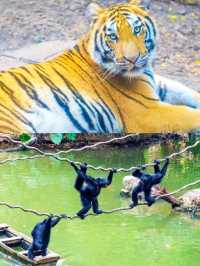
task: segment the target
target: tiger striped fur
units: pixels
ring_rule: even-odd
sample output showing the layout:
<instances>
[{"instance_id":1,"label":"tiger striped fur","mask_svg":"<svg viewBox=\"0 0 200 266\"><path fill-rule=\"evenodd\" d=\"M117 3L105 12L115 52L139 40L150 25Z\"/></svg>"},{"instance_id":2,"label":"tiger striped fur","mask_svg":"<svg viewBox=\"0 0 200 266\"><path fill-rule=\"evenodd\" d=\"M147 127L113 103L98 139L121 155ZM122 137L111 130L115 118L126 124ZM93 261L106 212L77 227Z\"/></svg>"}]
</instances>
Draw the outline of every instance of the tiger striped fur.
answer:
<instances>
[{"instance_id":1,"label":"tiger striped fur","mask_svg":"<svg viewBox=\"0 0 200 266\"><path fill-rule=\"evenodd\" d=\"M156 44L156 28L148 12L131 1L129 3L119 4L104 8L92 3L90 7L90 12L93 17L93 22L90 30L72 49L49 61L36 64L32 64L0 72L0 133L14 133L18 134L23 132L36 133L70 132L83 133L104 133L135 132L142 133L187 132L196 130L200 128L200 98L198 93L172 81L167 81L158 76L154 76L151 64Z\"/></svg>"}]
</instances>

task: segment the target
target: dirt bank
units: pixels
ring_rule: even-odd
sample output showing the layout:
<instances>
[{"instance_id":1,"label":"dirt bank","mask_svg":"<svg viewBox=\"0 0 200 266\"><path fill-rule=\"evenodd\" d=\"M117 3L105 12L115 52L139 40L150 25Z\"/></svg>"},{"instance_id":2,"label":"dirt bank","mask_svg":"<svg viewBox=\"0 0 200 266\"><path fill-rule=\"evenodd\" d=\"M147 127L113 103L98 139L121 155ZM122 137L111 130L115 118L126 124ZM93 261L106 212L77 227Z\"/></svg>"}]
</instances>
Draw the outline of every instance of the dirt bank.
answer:
<instances>
[{"instance_id":1,"label":"dirt bank","mask_svg":"<svg viewBox=\"0 0 200 266\"><path fill-rule=\"evenodd\" d=\"M92 1L86 0L76 0L72 1L66 0L45 0L41 1L35 0L0 0L0 54L9 49L15 49L33 43L37 43L48 40L55 40L59 39L68 41L79 37L88 30L88 22L85 15L86 6ZM155 68L158 73L180 80L194 88L200 90L200 65L197 64L200 59L200 5L192 6L180 4L176 2L168 0L157 1L153 0L151 3L151 8L150 12L156 19L160 34L160 38L158 47L158 51L155 62ZM117 3L123 1L104 1L102 0L98 3L105 4Z\"/></svg>"}]
</instances>

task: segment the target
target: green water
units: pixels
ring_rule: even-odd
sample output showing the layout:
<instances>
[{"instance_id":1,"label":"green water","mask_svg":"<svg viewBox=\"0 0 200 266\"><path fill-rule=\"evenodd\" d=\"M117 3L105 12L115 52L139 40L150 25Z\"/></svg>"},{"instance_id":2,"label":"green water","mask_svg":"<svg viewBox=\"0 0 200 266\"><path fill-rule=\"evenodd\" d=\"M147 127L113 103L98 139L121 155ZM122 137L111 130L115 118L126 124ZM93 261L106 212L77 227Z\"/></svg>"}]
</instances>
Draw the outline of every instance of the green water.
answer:
<instances>
[{"instance_id":1,"label":"green water","mask_svg":"<svg viewBox=\"0 0 200 266\"><path fill-rule=\"evenodd\" d=\"M50 248L62 256L62 266L119 266L124 265L147 266L200 266L200 223L198 219L191 219L189 215L172 212L168 203L158 202L152 207L138 207L133 210L122 213L89 217L83 221L78 219L71 221L62 221L53 229ZM80 209L79 195L73 188L75 176L73 170L65 163L49 158L11 163L0 166L0 200L14 204L18 204L41 211L56 213L66 213L71 215ZM170 144L165 146L160 144L144 149L138 148L96 151L89 151L70 155L70 159L87 162L96 165L122 167L129 167L137 164L149 162L156 158L160 158L174 151L174 146ZM200 178L200 156L199 147L193 151L172 161L164 183L170 191L197 179ZM39 222L42 218L15 210L11 210L5 207L0 207L1 223L7 223L22 232L29 235L35 223ZM129 200L120 198L119 193L121 186L123 174L117 174L114 178L113 184L108 188L103 190L100 199L101 208L108 210L117 207L129 205ZM0 160L22 156L33 153L0 153ZM9 265L17 265L0 256L0 266ZM183 148L180 144L175 148L179 149Z\"/></svg>"}]
</instances>

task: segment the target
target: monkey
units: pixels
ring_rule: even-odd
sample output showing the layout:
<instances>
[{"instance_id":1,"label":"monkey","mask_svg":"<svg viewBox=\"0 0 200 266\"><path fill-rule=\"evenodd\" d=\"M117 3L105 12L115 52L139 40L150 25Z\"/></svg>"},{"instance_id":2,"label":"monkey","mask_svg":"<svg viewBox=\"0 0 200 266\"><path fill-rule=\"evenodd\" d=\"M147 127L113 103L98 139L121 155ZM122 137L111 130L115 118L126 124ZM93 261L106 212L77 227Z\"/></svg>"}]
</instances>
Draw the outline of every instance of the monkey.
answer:
<instances>
[{"instance_id":1,"label":"monkey","mask_svg":"<svg viewBox=\"0 0 200 266\"><path fill-rule=\"evenodd\" d=\"M162 180L163 178L166 174L169 163L169 158L167 158L165 163L162 168L161 170L159 166L160 162L159 160L155 160L154 163L154 174L151 175L141 171L140 169L135 170L132 174L134 176L140 179L140 180L137 186L133 189L132 194L132 202L130 205L131 208L133 208L138 205L138 193L143 192L144 192L146 202L149 207L155 202L155 198L151 195L151 190L152 186L159 184Z\"/></svg>"},{"instance_id":2,"label":"monkey","mask_svg":"<svg viewBox=\"0 0 200 266\"><path fill-rule=\"evenodd\" d=\"M33 260L35 256L40 256L38 255L45 256L47 255L47 248L50 240L51 228L58 224L59 220L60 222L61 217L56 217L50 216L50 217L35 225L34 229L33 229L31 234L33 238L33 242L32 243L28 249L28 258L32 260Z\"/></svg>"},{"instance_id":3,"label":"monkey","mask_svg":"<svg viewBox=\"0 0 200 266\"><path fill-rule=\"evenodd\" d=\"M77 176L74 186L76 190L80 192L80 197L83 208L76 214L82 219L84 219L86 214L90 209L92 206L94 214L101 214L102 212L103 211L99 209L98 197L101 191L101 188L105 188L111 184L112 182L113 174L117 172L117 170L115 169L110 170L109 174L108 174L107 178L102 178L100 177L96 178L96 179L86 174L87 170L87 163L81 164L80 168L77 167L75 163L71 162L72 167L76 170Z\"/></svg>"}]
</instances>

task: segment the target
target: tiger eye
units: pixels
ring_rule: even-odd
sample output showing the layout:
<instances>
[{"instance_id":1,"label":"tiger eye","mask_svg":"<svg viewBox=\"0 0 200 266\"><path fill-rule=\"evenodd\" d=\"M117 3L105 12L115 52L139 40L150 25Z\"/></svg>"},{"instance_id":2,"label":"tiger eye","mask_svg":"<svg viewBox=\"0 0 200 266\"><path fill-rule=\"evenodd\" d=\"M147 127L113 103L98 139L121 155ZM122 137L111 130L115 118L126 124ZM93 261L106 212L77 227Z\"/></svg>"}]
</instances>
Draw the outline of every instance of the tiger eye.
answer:
<instances>
[{"instance_id":1,"label":"tiger eye","mask_svg":"<svg viewBox=\"0 0 200 266\"><path fill-rule=\"evenodd\" d=\"M134 28L134 32L137 36L140 32L141 34L142 26L135 26Z\"/></svg>"},{"instance_id":2,"label":"tiger eye","mask_svg":"<svg viewBox=\"0 0 200 266\"><path fill-rule=\"evenodd\" d=\"M117 39L117 35L114 33L112 33L106 36L112 41L116 41Z\"/></svg>"}]
</instances>

